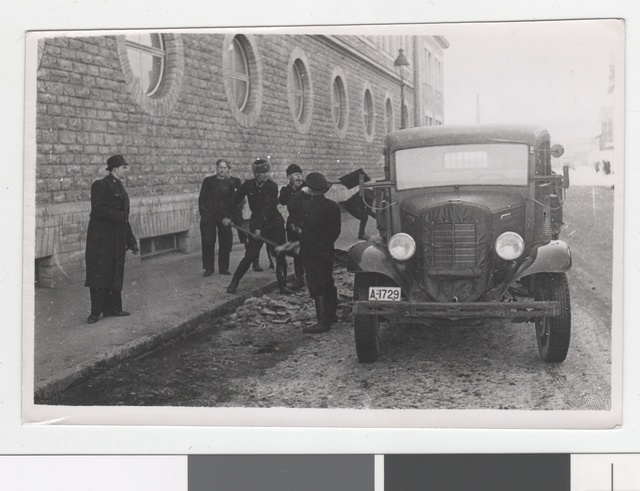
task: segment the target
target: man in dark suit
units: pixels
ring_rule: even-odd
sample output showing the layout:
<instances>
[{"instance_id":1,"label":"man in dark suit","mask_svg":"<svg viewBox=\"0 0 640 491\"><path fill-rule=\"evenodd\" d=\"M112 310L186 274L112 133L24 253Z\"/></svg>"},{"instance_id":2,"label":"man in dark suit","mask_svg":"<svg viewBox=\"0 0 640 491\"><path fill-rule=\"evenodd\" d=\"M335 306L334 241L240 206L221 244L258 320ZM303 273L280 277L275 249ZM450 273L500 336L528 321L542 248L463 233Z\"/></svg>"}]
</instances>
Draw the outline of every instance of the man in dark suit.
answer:
<instances>
[{"instance_id":1,"label":"man in dark suit","mask_svg":"<svg viewBox=\"0 0 640 491\"><path fill-rule=\"evenodd\" d=\"M246 198L232 211L232 215L231 219L233 224L239 227L245 228L245 220L243 214L244 206L246 203ZM237 230L238 241L246 248L248 244L248 235L240 230ZM257 272L262 272L263 270L259 262L259 256L254 261L252 265L253 270ZM242 182L238 177L230 176L230 178L234 183L235 189L239 189L242 183ZM270 269L273 269L273 263L271 258L268 254Z\"/></svg>"},{"instance_id":2,"label":"man in dark suit","mask_svg":"<svg viewBox=\"0 0 640 491\"><path fill-rule=\"evenodd\" d=\"M278 202L278 186L269 176L271 167L269 161L262 159L258 159L252 165L254 179L246 180L232 197L229 203L227 213L223 221L228 227L231 223L232 210L246 197L251 211L250 230L254 237L250 237L244 256L237 268L227 289L227 293L235 293L240 281L256 258L259 257L263 242L255 237L261 236L270 241L279 245L284 244L285 240L284 220L277 208ZM286 258L282 255L278 255L276 259L276 275L280 293L287 294L292 293L286 285L287 267ZM274 249L269 244L267 248ZM272 250L272 257L276 253Z\"/></svg>"},{"instance_id":3,"label":"man in dark suit","mask_svg":"<svg viewBox=\"0 0 640 491\"><path fill-rule=\"evenodd\" d=\"M300 256L303 261L307 284L310 296L314 299L317 321L315 325L303 328L303 332L314 334L329 331L331 323L337 322L337 290L334 284L333 275L334 245L341 232L341 212L338 204L324 196L330 185L322 173L312 172L307 175L305 188L294 194L289 201L288 209L296 223L301 223L300 246ZM308 194L310 199L305 199L303 194Z\"/></svg>"},{"instance_id":4,"label":"man in dark suit","mask_svg":"<svg viewBox=\"0 0 640 491\"><path fill-rule=\"evenodd\" d=\"M229 269L230 255L233 240L231 229L222 224L229 201L239 186L239 179L228 177L229 163L224 159L219 159L216 163L216 174L205 178L202 184L198 202L199 206L202 250L202 262L205 276L210 276L215 270L215 256L216 234L219 238L218 255L218 264L220 275L230 275Z\"/></svg>"},{"instance_id":5,"label":"man in dark suit","mask_svg":"<svg viewBox=\"0 0 640 491\"><path fill-rule=\"evenodd\" d=\"M130 203L128 195L121 181L125 174L128 164L121 155L114 155L107 160L107 170L109 174L104 178L93 183L91 189L91 209L87 235L86 256L86 277L85 286L90 287L91 313L86 322L91 323L97 322L101 314L105 316L129 316L128 312L122 310L121 292L123 285L125 257L127 250L131 250L135 256L139 251L136 239L132 231L129 221Z\"/></svg>"}]
</instances>

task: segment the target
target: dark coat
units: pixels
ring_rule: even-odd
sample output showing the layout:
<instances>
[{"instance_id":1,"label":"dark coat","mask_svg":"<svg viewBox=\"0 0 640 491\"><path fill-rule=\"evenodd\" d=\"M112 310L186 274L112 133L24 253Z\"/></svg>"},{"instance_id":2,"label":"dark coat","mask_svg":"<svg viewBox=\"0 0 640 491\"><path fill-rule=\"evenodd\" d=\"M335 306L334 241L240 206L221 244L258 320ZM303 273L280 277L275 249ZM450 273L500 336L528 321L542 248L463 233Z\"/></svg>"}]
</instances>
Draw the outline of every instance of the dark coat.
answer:
<instances>
[{"instance_id":1,"label":"dark coat","mask_svg":"<svg viewBox=\"0 0 640 491\"><path fill-rule=\"evenodd\" d=\"M288 208L296 223L300 223L302 230L300 241L300 257L317 256L334 256L334 244L341 232L341 212L338 204L322 195L313 196L309 199L304 198L305 193L301 191L294 194L289 201Z\"/></svg>"},{"instance_id":2,"label":"dark coat","mask_svg":"<svg viewBox=\"0 0 640 491\"><path fill-rule=\"evenodd\" d=\"M129 218L130 204L128 195L121 182L110 174L104 178L93 183L91 189L91 210L87 234L86 259L86 277L85 286L95 288L101 288L121 290L123 285L125 257L127 249L137 250L137 242L130 225Z\"/></svg>"},{"instance_id":3,"label":"dark coat","mask_svg":"<svg viewBox=\"0 0 640 491\"><path fill-rule=\"evenodd\" d=\"M208 224L212 224L219 223L224 217L227 206L232 195L236 192L240 185L239 179L228 177L220 179L215 175L206 177L203 181L198 201L201 223Z\"/></svg>"},{"instance_id":4,"label":"dark coat","mask_svg":"<svg viewBox=\"0 0 640 491\"><path fill-rule=\"evenodd\" d=\"M251 211L250 224L251 231L271 229L281 227L284 229L284 220L278 209L278 185L270 179L260 185L255 178L245 181L231 198L227 212L226 217L231 218L234 209L246 198Z\"/></svg>"},{"instance_id":5,"label":"dark coat","mask_svg":"<svg viewBox=\"0 0 640 491\"><path fill-rule=\"evenodd\" d=\"M293 195L301 190L301 187L307 185L304 183L300 188L294 190L293 186L289 183L281 188L278 200L281 205L287 206L290 200ZM293 233L295 238L288 240L298 240L299 236L298 235L293 228L292 225L299 228L301 224L295 221L295 217L289 214L287 218L286 225L286 229L288 234ZM309 199L309 195L305 193L301 193L302 199Z\"/></svg>"}]
</instances>

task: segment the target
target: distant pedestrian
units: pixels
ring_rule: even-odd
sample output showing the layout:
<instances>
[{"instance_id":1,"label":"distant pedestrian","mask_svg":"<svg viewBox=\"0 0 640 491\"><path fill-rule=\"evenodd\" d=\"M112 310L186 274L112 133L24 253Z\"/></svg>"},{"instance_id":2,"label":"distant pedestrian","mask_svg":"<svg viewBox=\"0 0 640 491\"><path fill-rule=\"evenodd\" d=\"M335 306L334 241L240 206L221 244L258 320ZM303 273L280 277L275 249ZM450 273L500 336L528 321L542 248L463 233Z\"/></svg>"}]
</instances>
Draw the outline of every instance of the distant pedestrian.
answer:
<instances>
[{"instance_id":1,"label":"distant pedestrian","mask_svg":"<svg viewBox=\"0 0 640 491\"><path fill-rule=\"evenodd\" d=\"M606 160L604 161L603 162L603 171L605 175L609 175L611 172L611 166L610 161Z\"/></svg>"},{"instance_id":2,"label":"distant pedestrian","mask_svg":"<svg viewBox=\"0 0 640 491\"><path fill-rule=\"evenodd\" d=\"M597 173L599 173L600 169L600 163L598 160L597 162L595 162L594 166L596 174Z\"/></svg>"},{"instance_id":3,"label":"distant pedestrian","mask_svg":"<svg viewBox=\"0 0 640 491\"><path fill-rule=\"evenodd\" d=\"M280 193L278 199L280 204L286 206L293 194L302 188L305 183L302 176L302 169L296 164L290 164L286 170L286 174L289 180L288 184L280 189ZM295 281L291 286L295 289L301 288L305 285L304 276L304 270L302 258L294 255L293 260L295 275ZM300 240L300 223L295 223L294 217L289 213L286 224L286 229L287 241L292 242ZM305 192L304 196L308 196Z\"/></svg>"},{"instance_id":4,"label":"distant pedestrian","mask_svg":"<svg viewBox=\"0 0 640 491\"><path fill-rule=\"evenodd\" d=\"M334 245L341 232L341 211L337 203L325 197L325 193L331 187L327 180L321 173L314 172L307 174L306 187L292 196L287 207L297 223L301 223L300 244L300 255L303 261L307 284L310 296L314 299L317 323L315 325L303 328L303 333L321 333L330 330L330 324L337 321L337 289L334 284L333 275L334 253ZM307 200L302 196L306 192L311 198Z\"/></svg>"},{"instance_id":5,"label":"distant pedestrian","mask_svg":"<svg viewBox=\"0 0 640 491\"><path fill-rule=\"evenodd\" d=\"M204 276L210 276L215 270L215 253L216 239L219 238L218 253L218 261L219 273L223 275L230 275L229 267L232 244L232 230L222 224L230 199L239 187L239 179L233 179L228 176L229 165L227 160L219 159L216 163L216 174L205 178L202 184L198 200L200 216L200 224L202 251L202 263L204 271Z\"/></svg>"},{"instance_id":6,"label":"distant pedestrian","mask_svg":"<svg viewBox=\"0 0 640 491\"><path fill-rule=\"evenodd\" d=\"M284 220L277 208L278 202L278 185L270 179L271 164L265 159L258 159L252 165L254 178L245 181L231 199L229 210L233 210L243 199L247 198L251 212L249 228L251 233L254 237L250 236L244 256L237 268L227 289L227 293L235 293L240 281L251 265L259 255L262 248L263 242L256 237L262 237L276 244L280 245L285 243L285 237ZM276 276L280 293L287 294L293 293L286 286L287 267L286 258L282 255L278 255L276 259ZM231 225L230 212L224 219L225 225ZM272 245L266 247L273 249ZM271 256L275 256L273 250Z\"/></svg>"},{"instance_id":7,"label":"distant pedestrian","mask_svg":"<svg viewBox=\"0 0 640 491\"><path fill-rule=\"evenodd\" d=\"M123 285L126 250L131 250L134 255L138 255L139 249L129 221L130 203L128 195L121 181L129 165L121 155L114 155L107 160L108 176L94 182L91 187L91 208L87 234L86 256L86 277L85 286L90 288L91 310L87 322L91 324L97 322L101 314L105 316L129 316L129 312L123 311L121 293Z\"/></svg>"}]
</instances>

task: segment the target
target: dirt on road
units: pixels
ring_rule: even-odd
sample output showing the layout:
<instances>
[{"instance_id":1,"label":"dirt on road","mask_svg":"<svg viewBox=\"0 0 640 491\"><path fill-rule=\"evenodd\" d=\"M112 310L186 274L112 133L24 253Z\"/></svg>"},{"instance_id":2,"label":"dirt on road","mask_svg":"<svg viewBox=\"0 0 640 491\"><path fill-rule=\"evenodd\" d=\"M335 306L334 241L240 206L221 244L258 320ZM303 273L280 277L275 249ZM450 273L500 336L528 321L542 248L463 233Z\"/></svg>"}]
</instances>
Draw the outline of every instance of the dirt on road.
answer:
<instances>
[{"instance_id":1,"label":"dirt on road","mask_svg":"<svg viewBox=\"0 0 640 491\"><path fill-rule=\"evenodd\" d=\"M339 266L335 275L340 295L339 323L329 332L321 335L303 335L302 327L314 321L313 303L304 290L292 296L275 294L250 299L234 313L200 329L190 337L107 372L60 395L46 404L93 405L336 408L501 409L552 410L609 409L611 405L611 295L613 204L613 189L581 187L569 190L565 210L566 228L562 235L573 251L573 268L569 275L573 316L572 342L567 359L563 364L545 364L538 356L534 327L532 323L516 324L500 320L451 325L434 323L431 327L382 325L382 354L376 363L362 364L356 359L351 321L352 276Z\"/></svg>"}]
</instances>

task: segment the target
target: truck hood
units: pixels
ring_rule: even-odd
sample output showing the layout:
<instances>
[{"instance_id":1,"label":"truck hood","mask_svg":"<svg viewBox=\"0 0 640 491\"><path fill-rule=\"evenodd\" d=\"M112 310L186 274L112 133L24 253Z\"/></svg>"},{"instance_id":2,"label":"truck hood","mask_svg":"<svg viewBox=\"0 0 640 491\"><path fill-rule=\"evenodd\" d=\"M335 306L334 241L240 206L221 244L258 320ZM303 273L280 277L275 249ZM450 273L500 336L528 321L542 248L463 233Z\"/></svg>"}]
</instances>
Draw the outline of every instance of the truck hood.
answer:
<instances>
[{"instance_id":1,"label":"truck hood","mask_svg":"<svg viewBox=\"0 0 640 491\"><path fill-rule=\"evenodd\" d=\"M466 192L462 191L438 193L432 193L427 191L422 194L405 199L401 203L401 211L417 215L426 209L449 204L453 204L458 203L487 208L493 214L523 206L524 200L521 196L514 194L487 192Z\"/></svg>"}]
</instances>

